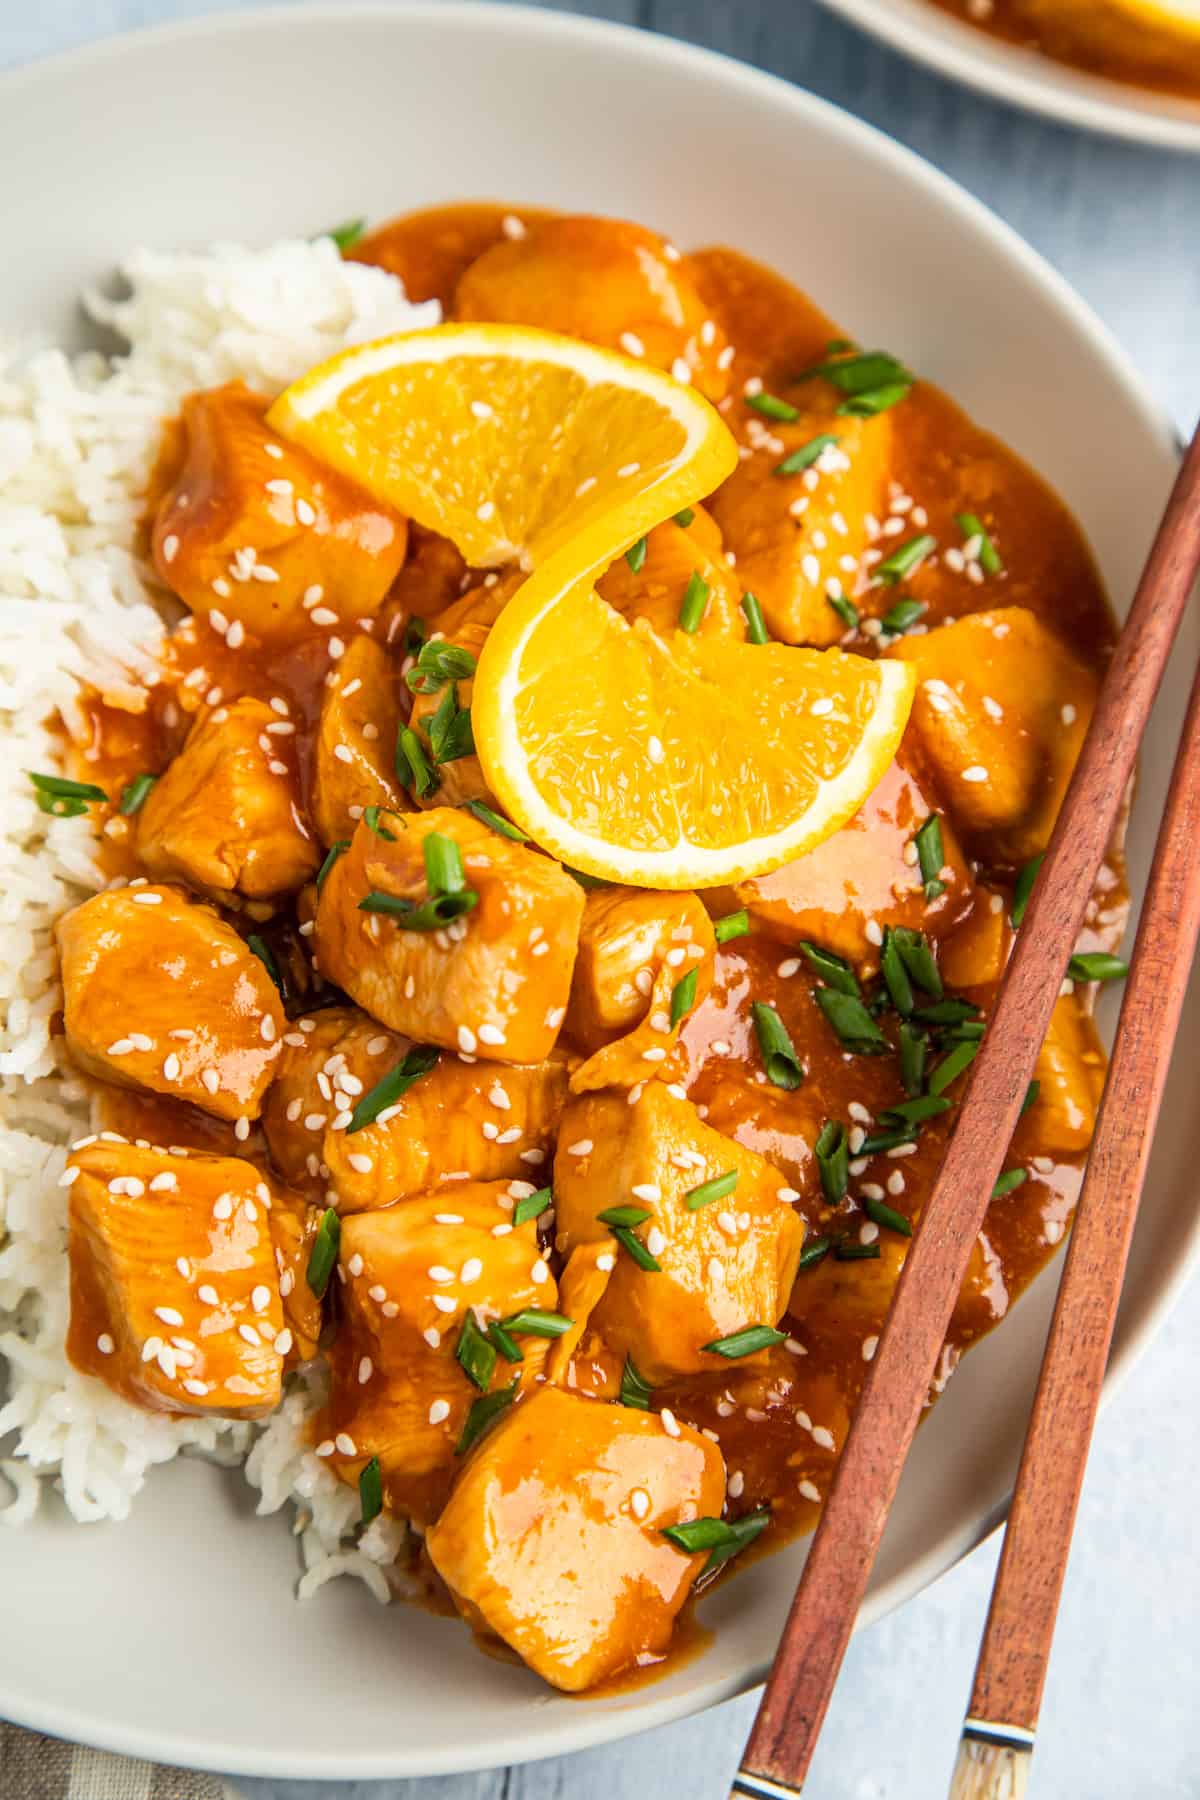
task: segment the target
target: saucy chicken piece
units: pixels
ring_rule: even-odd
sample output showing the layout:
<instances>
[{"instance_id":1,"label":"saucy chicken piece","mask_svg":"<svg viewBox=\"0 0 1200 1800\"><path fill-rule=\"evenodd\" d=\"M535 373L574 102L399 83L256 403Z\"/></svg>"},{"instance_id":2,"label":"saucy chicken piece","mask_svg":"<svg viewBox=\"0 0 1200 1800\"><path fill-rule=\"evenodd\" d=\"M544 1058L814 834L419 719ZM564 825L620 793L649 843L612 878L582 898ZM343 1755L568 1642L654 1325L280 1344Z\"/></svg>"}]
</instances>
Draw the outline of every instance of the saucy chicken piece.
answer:
<instances>
[{"instance_id":1,"label":"saucy chicken piece","mask_svg":"<svg viewBox=\"0 0 1200 1800\"><path fill-rule=\"evenodd\" d=\"M941 814L943 892L926 899L914 841L917 831L940 807L931 784L920 768L917 746L906 739L899 754L856 815L841 829L811 852L769 873L707 896L716 915L744 908L759 928L790 943L808 939L857 964L878 960L878 940L867 928L908 927L938 940L951 933L969 901L973 880L949 821Z\"/></svg>"},{"instance_id":2,"label":"saucy chicken piece","mask_svg":"<svg viewBox=\"0 0 1200 1800\"><path fill-rule=\"evenodd\" d=\"M600 1045L570 1079L573 1093L613 1087L633 1089L651 1073L662 1082L682 1078L687 1074L688 1060L679 1050L679 1037L686 1021L706 997L711 986L716 945L711 921L695 893L614 888L590 892L585 909L586 966L581 977L577 963L572 1002L581 1032ZM625 1030L613 1038L605 1027L605 1020L627 1019ZM675 992L683 982L685 1002L673 1018Z\"/></svg>"},{"instance_id":3,"label":"saucy chicken piece","mask_svg":"<svg viewBox=\"0 0 1200 1800\"><path fill-rule=\"evenodd\" d=\"M342 1479L354 1483L369 1457L379 1457L386 1506L423 1524L436 1517L458 1466L456 1447L479 1391L455 1356L462 1332L533 1309L554 1311L557 1289L539 1247L536 1221L511 1224L516 1198L531 1191L527 1184L461 1182L343 1221L339 1267L340 1326L330 1351L331 1381L326 1440L319 1449ZM517 1341L524 1359L515 1365L497 1354L486 1385L490 1390L531 1383L540 1371L550 1340L522 1333Z\"/></svg>"},{"instance_id":4,"label":"saucy chicken piece","mask_svg":"<svg viewBox=\"0 0 1200 1800\"><path fill-rule=\"evenodd\" d=\"M322 1305L307 1279L308 1265L322 1217L322 1210L308 1203L304 1196L271 1183L270 1231L284 1322L293 1339L286 1353L285 1371L316 1356L323 1325Z\"/></svg>"},{"instance_id":5,"label":"saucy chicken piece","mask_svg":"<svg viewBox=\"0 0 1200 1800\"><path fill-rule=\"evenodd\" d=\"M154 1411L258 1418L280 1402L283 1360L293 1343L284 1322L271 1228L272 1193L255 1166L246 1161L96 1139L75 1150L68 1160L71 1297L67 1350L72 1363L133 1403Z\"/></svg>"},{"instance_id":6,"label":"saucy chicken piece","mask_svg":"<svg viewBox=\"0 0 1200 1800\"><path fill-rule=\"evenodd\" d=\"M152 788L137 817L136 853L150 875L159 880L182 879L217 900L235 894L258 901L297 890L316 872L321 853L297 806L298 782L293 739L271 729L283 723L267 704L254 698L243 698L197 717L182 750Z\"/></svg>"},{"instance_id":7,"label":"saucy chicken piece","mask_svg":"<svg viewBox=\"0 0 1200 1800\"><path fill-rule=\"evenodd\" d=\"M565 1016L584 902L583 890L555 861L497 834L473 818L447 807L392 819L400 827L390 842L360 822L349 847L327 874L319 898L315 938L321 970L377 1019L414 1039L495 1061L534 1064L547 1060ZM475 908L442 930L408 930L400 917L360 909L369 894L420 904L429 896L422 844L432 834L453 840L462 854L467 888L479 895Z\"/></svg>"},{"instance_id":8,"label":"saucy chicken piece","mask_svg":"<svg viewBox=\"0 0 1200 1800\"><path fill-rule=\"evenodd\" d=\"M457 319L523 324L554 331L649 361L685 382L693 382L710 400L719 401L727 390L725 333L709 313L678 251L654 231L626 221L586 216L566 216L539 221L519 239L503 241L485 252L462 274L455 292L454 315Z\"/></svg>"},{"instance_id":9,"label":"saucy chicken piece","mask_svg":"<svg viewBox=\"0 0 1200 1800\"><path fill-rule=\"evenodd\" d=\"M390 656L371 638L361 634L352 639L340 661L330 671L323 689L319 719L312 754L312 813L320 838L326 847L350 837L365 808L372 805L399 811L405 801L394 771L395 746L401 718L397 675Z\"/></svg>"},{"instance_id":10,"label":"saucy chicken piece","mask_svg":"<svg viewBox=\"0 0 1200 1800\"><path fill-rule=\"evenodd\" d=\"M274 1161L289 1178L345 1213L383 1206L399 1198L429 1190L449 1178L487 1180L524 1178L548 1161L568 1088L571 1058L557 1049L545 1063L498 1068L446 1052L366 1125L352 1130L354 1109L402 1065L411 1043L354 1009L337 1008L316 1016L311 1033L287 1033L277 1077L264 1105L263 1124Z\"/></svg>"},{"instance_id":11,"label":"saucy chicken piece","mask_svg":"<svg viewBox=\"0 0 1200 1800\"><path fill-rule=\"evenodd\" d=\"M260 960L210 906L189 900L177 887L138 883L94 895L60 919L56 927L64 996L64 1028L71 1057L85 1072L116 1083L189 1101L222 1119L256 1119L277 1059L285 1021L277 989Z\"/></svg>"},{"instance_id":12,"label":"saucy chicken piece","mask_svg":"<svg viewBox=\"0 0 1200 1800\"><path fill-rule=\"evenodd\" d=\"M343 621L369 619L379 608L405 557L406 524L396 513L296 446L280 441L264 424L271 401L236 382L188 396L183 402L181 459L176 475L157 507L152 534L153 559L159 576L195 614L216 615L211 622L225 635L230 623L265 640L291 636Z\"/></svg>"},{"instance_id":13,"label":"saucy chicken piece","mask_svg":"<svg viewBox=\"0 0 1200 1800\"><path fill-rule=\"evenodd\" d=\"M695 577L709 590L697 634L745 641L746 621L739 607L743 589L724 558L719 533L702 525L698 508L687 528L672 519L648 532L644 540L644 559L635 571L626 556L619 557L598 581L597 590L603 599L630 620L645 619L659 635L669 637L678 627L682 603Z\"/></svg>"},{"instance_id":14,"label":"saucy chicken piece","mask_svg":"<svg viewBox=\"0 0 1200 1800\"><path fill-rule=\"evenodd\" d=\"M865 419L837 415L834 391L819 383L830 399L813 401L814 381L789 391L801 411L797 421L782 423L748 414L743 430L747 454L707 504L735 556L738 580L757 595L772 636L790 644L824 646L837 643L846 631L845 623L829 602L830 594L853 593L859 561L871 543L871 519L884 516L893 445L891 412ZM779 473L788 459L805 460L815 444L833 438L797 473Z\"/></svg>"},{"instance_id":15,"label":"saucy chicken piece","mask_svg":"<svg viewBox=\"0 0 1200 1800\"><path fill-rule=\"evenodd\" d=\"M491 1431L470 1460L426 1543L431 1560L475 1631L501 1638L542 1678L563 1691L579 1692L667 1649L676 1617L706 1558L677 1549L663 1534L665 1528L699 1517L721 1517L726 1475L720 1451L710 1440L681 1422L670 1435L657 1414L607 1404L548 1387L519 1404Z\"/></svg>"},{"instance_id":16,"label":"saucy chicken piece","mask_svg":"<svg viewBox=\"0 0 1200 1800\"><path fill-rule=\"evenodd\" d=\"M926 633L903 638L886 653L913 664L919 678L911 720L960 832L988 867L1020 864L1045 849L1094 709L1098 685L1095 675L1076 660L1050 629L1024 608L1012 607L972 614Z\"/></svg>"},{"instance_id":17,"label":"saucy chicken piece","mask_svg":"<svg viewBox=\"0 0 1200 1800\"><path fill-rule=\"evenodd\" d=\"M698 1370L719 1370L723 1358L704 1347L751 1325L774 1326L786 1308L803 1241L804 1223L789 1203L792 1194L772 1164L704 1124L694 1107L658 1081L649 1081L633 1106L625 1093L590 1094L571 1101L561 1121L554 1180L558 1248L569 1256L577 1245L611 1238L610 1226L598 1215L615 1206L636 1206L649 1216L636 1228L642 1245L660 1267L645 1269L613 1239L615 1267L591 1322L617 1354L628 1354L645 1380L655 1385ZM733 1191L693 1210L686 1204L689 1193L731 1172L739 1177Z\"/></svg>"}]
</instances>

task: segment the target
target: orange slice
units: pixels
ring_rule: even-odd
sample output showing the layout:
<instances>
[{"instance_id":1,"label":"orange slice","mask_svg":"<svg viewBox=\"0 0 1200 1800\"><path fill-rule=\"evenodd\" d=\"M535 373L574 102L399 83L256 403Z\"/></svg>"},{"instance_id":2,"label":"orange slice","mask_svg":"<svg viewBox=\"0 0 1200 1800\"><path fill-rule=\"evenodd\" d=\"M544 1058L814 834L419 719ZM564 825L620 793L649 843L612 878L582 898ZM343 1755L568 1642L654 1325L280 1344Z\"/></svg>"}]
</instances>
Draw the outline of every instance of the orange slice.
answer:
<instances>
[{"instance_id":1,"label":"orange slice","mask_svg":"<svg viewBox=\"0 0 1200 1800\"><path fill-rule=\"evenodd\" d=\"M677 632L667 642L641 621L631 624L599 598L585 578L566 590L536 574L514 596L491 631L475 673L471 714L477 750L491 790L536 842L575 868L611 881L670 889L716 886L769 871L815 847L853 816L892 761L908 717L916 683L906 665L843 653L734 643Z\"/></svg>"},{"instance_id":2,"label":"orange slice","mask_svg":"<svg viewBox=\"0 0 1200 1800\"><path fill-rule=\"evenodd\" d=\"M491 324L452 324L357 345L315 368L279 396L268 414L268 424L418 522L450 538L471 566L488 568L518 560L527 568L542 565L565 550L572 574L603 567L647 530L716 487L737 463L736 444L715 409L694 390L640 361L533 328Z\"/></svg>"}]
</instances>

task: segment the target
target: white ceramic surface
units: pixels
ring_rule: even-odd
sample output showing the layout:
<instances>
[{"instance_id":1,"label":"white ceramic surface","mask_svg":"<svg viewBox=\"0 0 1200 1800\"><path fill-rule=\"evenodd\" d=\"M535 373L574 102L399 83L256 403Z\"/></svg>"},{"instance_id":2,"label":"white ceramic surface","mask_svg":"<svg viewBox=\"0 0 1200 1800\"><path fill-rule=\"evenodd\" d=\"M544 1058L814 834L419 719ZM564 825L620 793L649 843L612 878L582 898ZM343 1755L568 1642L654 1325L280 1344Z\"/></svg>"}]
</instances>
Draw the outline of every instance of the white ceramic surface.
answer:
<instances>
[{"instance_id":1,"label":"white ceramic surface","mask_svg":"<svg viewBox=\"0 0 1200 1800\"><path fill-rule=\"evenodd\" d=\"M994 97L1066 123L1165 148L1200 152L1200 103L1085 73L1033 51L997 40L921 0L819 0L827 7L900 51L950 77Z\"/></svg>"},{"instance_id":2,"label":"white ceramic surface","mask_svg":"<svg viewBox=\"0 0 1200 1800\"><path fill-rule=\"evenodd\" d=\"M668 228L683 243L724 240L769 260L814 293L860 339L885 343L951 391L1048 474L1078 512L1123 609L1175 468L1171 437L1121 353L1066 286L1004 227L950 183L876 133L777 80L663 39L539 11L435 4L383 9L347 6L242 15L126 38L0 80L0 232L10 247L0 293L3 322L68 334L78 325L71 295L129 246L310 231L335 219L473 194L628 214ZM380 1609L355 1584L339 1583L297 1608L293 1546L282 1523L257 1521L238 1478L192 1463L159 1473L124 1526L72 1528L52 1508L25 1534L0 1534L0 1716L137 1754L249 1773L348 1779L480 1768L579 1748L697 1710L760 1679L775 1643L804 1548L755 1564L701 1606L714 1644L655 1686L607 1700L558 1698L520 1670L479 1657L461 1626L402 1608ZM958 1373L915 1449L871 1587L869 1617L895 1606L959 1558L1003 1512L1053 1292L1044 1279ZM1134 1250L1114 1367L1126 1367L1177 1287L1198 1243L1185 1047L1173 1082ZM1200 633L1192 620L1148 739L1131 852L1140 886ZM1200 987L1183 1024L1186 1048L1200 1041Z\"/></svg>"}]
</instances>

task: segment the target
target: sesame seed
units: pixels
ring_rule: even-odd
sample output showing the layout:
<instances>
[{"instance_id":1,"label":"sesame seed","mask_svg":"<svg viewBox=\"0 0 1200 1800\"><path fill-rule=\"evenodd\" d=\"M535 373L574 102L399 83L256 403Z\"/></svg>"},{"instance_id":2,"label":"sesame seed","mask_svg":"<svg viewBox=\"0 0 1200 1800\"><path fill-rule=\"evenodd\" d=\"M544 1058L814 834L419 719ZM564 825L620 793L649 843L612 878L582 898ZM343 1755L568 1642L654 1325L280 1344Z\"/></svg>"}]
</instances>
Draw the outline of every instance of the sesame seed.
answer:
<instances>
[{"instance_id":1,"label":"sesame seed","mask_svg":"<svg viewBox=\"0 0 1200 1800\"><path fill-rule=\"evenodd\" d=\"M567 1147L567 1153L574 1156L587 1156L593 1149L593 1140L585 1138L577 1141Z\"/></svg>"},{"instance_id":2,"label":"sesame seed","mask_svg":"<svg viewBox=\"0 0 1200 1800\"><path fill-rule=\"evenodd\" d=\"M351 1436L343 1431L336 1435L334 1442L336 1450L343 1455L352 1457L357 1454L357 1448L355 1442Z\"/></svg>"},{"instance_id":3,"label":"sesame seed","mask_svg":"<svg viewBox=\"0 0 1200 1800\"><path fill-rule=\"evenodd\" d=\"M644 1519L649 1513L651 1504L650 1497L644 1489L636 1488L630 1493L630 1507L635 1517L639 1520Z\"/></svg>"},{"instance_id":4,"label":"sesame seed","mask_svg":"<svg viewBox=\"0 0 1200 1800\"><path fill-rule=\"evenodd\" d=\"M647 754L650 761L655 764L660 764L664 760L665 752L661 740L655 735L651 735L647 744Z\"/></svg>"},{"instance_id":5,"label":"sesame seed","mask_svg":"<svg viewBox=\"0 0 1200 1800\"><path fill-rule=\"evenodd\" d=\"M815 1503L820 1501L820 1493L818 1488L807 1478L800 1481L798 1485L798 1492L802 1497Z\"/></svg>"},{"instance_id":6,"label":"sesame seed","mask_svg":"<svg viewBox=\"0 0 1200 1800\"><path fill-rule=\"evenodd\" d=\"M449 1415L451 1409L448 1401L440 1398L433 1401L429 1409L428 1420L431 1425L436 1425L444 1421Z\"/></svg>"},{"instance_id":7,"label":"sesame seed","mask_svg":"<svg viewBox=\"0 0 1200 1800\"><path fill-rule=\"evenodd\" d=\"M215 1095L220 1089L220 1079L219 1072L214 1068L209 1067L203 1070L200 1077L202 1084L209 1093Z\"/></svg>"},{"instance_id":8,"label":"sesame seed","mask_svg":"<svg viewBox=\"0 0 1200 1800\"><path fill-rule=\"evenodd\" d=\"M441 1343L441 1333L437 1327L431 1326L423 1331L422 1335L424 1340L430 1348L435 1349L439 1348Z\"/></svg>"},{"instance_id":9,"label":"sesame seed","mask_svg":"<svg viewBox=\"0 0 1200 1800\"><path fill-rule=\"evenodd\" d=\"M870 1335L862 1341L861 1350L862 1359L866 1362L872 1361L878 1347L879 1339L878 1335Z\"/></svg>"},{"instance_id":10,"label":"sesame seed","mask_svg":"<svg viewBox=\"0 0 1200 1800\"><path fill-rule=\"evenodd\" d=\"M962 771L962 780L969 783L986 783L989 778L989 771L981 765L976 764L970 766Z\"/></svg>"},{"instance_id":11,"label":"sesame seed","mask_svg":"<svg viewBox=\"0 0 1200 1800\"><path fill-rule=\"evenodd\" d=\"M744 1491L744 1474L740 1471L735 1471L729 1478L727 1484L727 1492L730 1498L736 1499L741 1497Z\"/></svg>"},{"instance_id":12,"label":"sesame seed","mask_svg":"<svg viewBox=\"0 0 1200 1800\"><path fill-rule=\"evenodd\" d=\"M666 1249L668 1240L662 1230L657 1226L652 1226L647 1234L646 1241L646 1246L651 1256L658 1257Z\"/></svg>"},{"instance_id":13,"label":"sesame seed","mask_svg":"<svg viewBox=\"0 0 1200 1800\"><path fill-rule=\"evenodd\" d=\"M530 1279L536 1285L540 1285L549 1279L549 1269L544 1259L539 1258L533 1265L530 1271Z\"/></svg>"},{"instance_id":14,"label":"sesame seed","mask_svg":"<svg viewBox=\"0 0 1200 1800\"><path fill-rule=\"evenodd\" d=\"M664 1407L659 1412L660 1423L669 1436L676 1438L681 1437L681 1430L673 1412Z\"/></svg>"},{"instance_id":15,"label":"sesame seed","mask_svg":"<svg viewBox=\"0 0 1200 1800\"><path fill-rule=\"evenodd\" d=\"M789 1186L781 1186L777 1191L777 1199L781 1202L787 1204L793 1204L800 1199L799 1191Z\"/></svg>"},{"instance_id":16,"label":"sesame seed","mask_svg":"<svg viewBox=\"0 0 1200 1800\"><path fill-rule=\"evenodd\" d=\"M599 1271L606 1273L611 1272L615 1267L615 1258L613 1254L605 1252L598 1255L596 1261L596 1266Z\"/></svg>"},{"instance_id":17,"label":"sesame seed","mask_svg":"<svg viewBox=\"0 0 1200 1800\"><path fill-rule=\"evenodd\" d=\"M263 1313L270 1305L271 1295L269 1288L263 1284L259 1284L252 1290L251 1303L253 1310L257 1313Z\"/></svg>"},{"instance_id":18,"label":"sesame seed","mask_svg":"<svg viewBox=\"0 0 1200 1800\"><path fill-rule=\"evenodd\" d=\"M825 1427L818 1426L813 1428L812 1435L814 1443L820 1447L832 1451L835 1447L835 1441L831 1432Z\"/></svg>"},{"instance_id":19,"label":"sesame seed","mask_svg":"<svg viewBox=\"0 0 1200 1800\"><path fill-rule=\"evenodd\" d=\"M471 1283L479 1279L483 1271L483 1264L479 1257L468 1258L461 1268L459 1279L464 1283Z\"/></svg>"},{"instance_id":20,"label":"sesame seed","mask_svg":"<svg viewBox=\"0 0 1200 1800\"><path fill-rule=\"evenodd\" d=\"M453 1271L443 1265L433 1265L427 1271L429 1279L439 1284L452 1283L455 1279ZM384 1290L381 1289L379 1297L383 1297ZM375 1290L371 1290L373 1298Z\"/></svg>"},{"instance_id":21,"label":"sesame seed","mask_svg":"<svg viewBox=\"0 0 1200 1800\"><path fill-rule=\"evenodd\" d=\"M668 1053L663 1047L653 1046L642 1052L642 1060L654 1063L664 1061Z\"/></svg>"},{"instance_id":22,"label":"sesame seed","mask_svg":"<svg viewBox=\"0 0 1200 1800\"><path fill-rule=\"evenodd\" d=\"M219 1303L219 1297L217 1291L213 1285L206 1283L197 1289L198 1298L205 1304L216 1307Z\"/></svg>"},{"instance_id":23,"label":"sesame seed","mask_svg":"<svg viewBox=\"0 0 1200 1800\"><path fill-rule=\"evenodd\" d=\"M478 1036L480 1042L493 1046L500 1046L506 1043L506 1033L497 1026L489 1023L485 1023L479 1027Z\"/></svg>"},{"instance_id":24,"label":"sesame seed","mask_svg":"<svg viewBox=\"0 0 1200 1800\"><path fill-rule=\"evenodd\" d=\"M477 1047L476 1035L468 1026L460 1025L457 1029L457 1041L460 1049L469 1054L475 1051Z\"/></svg>"},{"instance_id":25,"label":"sesame seed","mask_svg":"<svg viewBox=\"0 0 1200 1800\"><path fill-rule=\"evenodd\" d=\"M457 1303L451 1296L439 1294L431 1295L432 1303L437 1310L446 1313L452 1313L456 1311ZM382 1309L387 1315L387 1306Z\"/></svg>"},{"instance_id":26,"label":"sesame seed","mask_svg":"<svg viewBox=\"0 0 1200 1800\"><path fill-rule=\"evenodd\" d=\"M101 1333L96 1341L99 1352L106 1356L113 1354L115 1350L115 1344L113 1338L107 1333Z\"/></svg>"}]
</instances>

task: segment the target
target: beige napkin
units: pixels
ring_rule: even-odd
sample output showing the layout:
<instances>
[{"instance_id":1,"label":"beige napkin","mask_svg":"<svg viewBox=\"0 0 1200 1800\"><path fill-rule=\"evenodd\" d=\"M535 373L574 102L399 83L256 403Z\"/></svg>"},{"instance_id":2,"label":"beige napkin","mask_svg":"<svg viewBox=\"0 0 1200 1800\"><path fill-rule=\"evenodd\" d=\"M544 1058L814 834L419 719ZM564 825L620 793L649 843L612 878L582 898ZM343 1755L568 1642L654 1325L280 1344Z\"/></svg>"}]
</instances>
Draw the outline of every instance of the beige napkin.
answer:
<instances>
[{"instance_id":1,"label":"beige napkin","mask_svg":"<svg viewBox=\"0 0 1200 1800\"><path fill-rule=\"evenodd\" d=\"M3 1800L240 1800L235 1790L219 1777L155 1765L86 1748L0 1723L0 1795Z\"/></svg>"}]
</instances>

